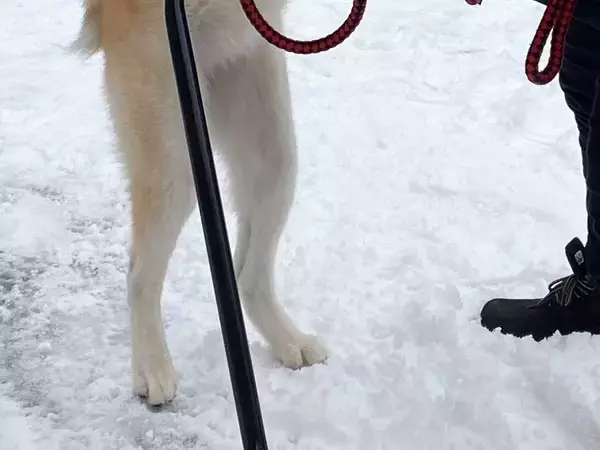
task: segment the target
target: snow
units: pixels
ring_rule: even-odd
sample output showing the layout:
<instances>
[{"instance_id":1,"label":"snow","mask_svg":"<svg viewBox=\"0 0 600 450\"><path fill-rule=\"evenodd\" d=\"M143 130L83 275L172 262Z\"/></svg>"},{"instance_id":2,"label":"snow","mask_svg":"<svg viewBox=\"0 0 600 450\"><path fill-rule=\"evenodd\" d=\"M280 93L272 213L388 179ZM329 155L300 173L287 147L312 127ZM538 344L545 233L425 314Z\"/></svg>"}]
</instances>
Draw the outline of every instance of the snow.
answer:
<instances>
[{"instance_id":1,"label":"snow","mask_svg":"<svg viewBox=\"0 0 600 450\"><path fill-rule=\"evenodd\" d=\"M478 323L479 309L493 295L544 295L547 283L568 271L563 248L573 235L585 236L584 191L575 123L556 82L539 88L525 80L524 57L542 12L541 5L521 0L489 0L481 7L470 7L460 0L377 0L369 3L364 22L347 42L327 54L289 57L301 158L298 194L279 254L277 289L291 314L306 331L320 333L331 351L329 363L295 372L280 367L252 327L249 336L268 439L271 449L381 449L590 450L600 443L600 340L587 334L556 336L540 343L487 332ZM181 382L175 402L161 411L149 410L130 391L128 313L125 297L128 231L128 201L101 92L101 58L82 61L66 51L79 26L81 10L77 0L2 0L0 11L0 450L239 449L239 433L198 213L187 224L170 267L163 305L170 347ZM327 34L346 16L351 1L295 2L287 12L289 34L305 38Z\"/></svg>"}]
</instances>

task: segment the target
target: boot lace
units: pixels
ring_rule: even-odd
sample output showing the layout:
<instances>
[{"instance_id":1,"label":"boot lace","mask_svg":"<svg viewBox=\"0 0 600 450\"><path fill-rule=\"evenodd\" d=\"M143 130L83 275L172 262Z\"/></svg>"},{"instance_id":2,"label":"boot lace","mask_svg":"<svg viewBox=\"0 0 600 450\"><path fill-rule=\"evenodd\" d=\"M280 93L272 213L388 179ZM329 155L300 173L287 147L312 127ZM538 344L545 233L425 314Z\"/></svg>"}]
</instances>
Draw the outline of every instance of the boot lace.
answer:
<instances>
[{"instance_id":1,"label":"boot lace","mask_svg":"<svg viewBox=\"0 0 600 450\"><path fill-rule=\"evenodd\" d=\"M595 290L595 286L591 285L588 281L577 277L572 274L571 275L560 278L550 283L548 287L549 291L547 295L543 298L540 301L536 306L552 304L556 304L560 306L567 306L572 303L573 300L588 296Z\"/></svg>"}]
</instances>

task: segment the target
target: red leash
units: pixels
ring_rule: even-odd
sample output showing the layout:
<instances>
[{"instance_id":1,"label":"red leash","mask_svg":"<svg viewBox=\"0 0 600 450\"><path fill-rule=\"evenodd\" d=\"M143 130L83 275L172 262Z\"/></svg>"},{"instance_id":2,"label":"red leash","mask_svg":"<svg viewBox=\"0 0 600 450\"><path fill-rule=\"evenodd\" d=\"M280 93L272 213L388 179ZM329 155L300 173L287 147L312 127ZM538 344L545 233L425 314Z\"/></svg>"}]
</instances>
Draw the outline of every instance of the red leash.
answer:
<instances>
[{"instance_id":1,"label":"red leash","mask_svg":"<svg viewBox=\"0 0 600 450\"><path fill-rule=\"evenodd\" d=\"M525 72L528 80L537 85L545 85L552 81L560 71L563 57L565 40L568 28L573 16L576 0L549 0L546 8L528 51L525 64ZM551 32L552 34L551 45L549 59L546 68L540 71L539 66L543 50L547 42ZM481 0L466 0L468 4L473 5L481 4Z\"/></svg>"},{"instance_id":2,"label":"red leash","mask_svg":"<svg viewBox=\"0 0 600 450\"><path fill-rule=\"evenodd\" d=\"M564 51L565 39L569 24L573 16L576 0L549 0L546 8L528 51L525 64L525 72L528 80L537 85L545 85L552 81L557 75L561 67ZM300 54L308 54L317 53L329 50L340 44L354 32L364 16L367 0L353 0L353 5L349 16L338 29L323 38L307 41L294 40L283 35L273 28L263 17L257 7L254 0L240 0L242 8L247 17L258 33L271 44L285 51ZM540 71L539 67L543 50L551 33L552 33L550 55L546 68ZM471 5L480 5L483 0L464 0Z\"/></svg>"},{"instance_id":3,"label":"red leash","mask_svg":"<svg viewBox=\"0 0 600 450\"><path fill-rule=\"evenodd\" d=\"M353 33L361 21L365 11L367 0L353 0L353 4L352 9L348 17L339 28L332 33L322 38L308 41L300 41L289 38L281 34L272 27L264 18L259 11L254 0L240 0L241 5L250 22L261 36L274 46L286 51L299 54L308 54L317 53L329 50L340 44Z\"/></svg>"}]
</instances>

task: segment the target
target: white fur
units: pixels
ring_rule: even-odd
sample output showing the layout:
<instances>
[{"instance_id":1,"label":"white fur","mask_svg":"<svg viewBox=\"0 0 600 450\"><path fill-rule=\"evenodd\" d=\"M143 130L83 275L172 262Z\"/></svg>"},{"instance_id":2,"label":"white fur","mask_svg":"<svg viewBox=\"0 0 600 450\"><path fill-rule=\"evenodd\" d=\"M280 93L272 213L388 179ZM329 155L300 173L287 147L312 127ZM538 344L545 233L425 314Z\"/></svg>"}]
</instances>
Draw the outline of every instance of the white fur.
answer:
<instances>
[{"instance_id":1,"label":"white fur","mask_svg":"<svg viewBox=\"0 0 600 450\"><path fill-rule=\"evenodd\" d=\"M326 350L316 337L300 332L277 299L274 287L274 269L278 243L293 201L296 181L297 159L285 56L263 41L249 25L236 0L190 0L187 4L203 94L205 98L211 135L228 166L238 222L234 264L244 306L248 316L286 367L297 368L326 360ZM165 337L161 314L162 287L169 261L182 227L194 208L196 199L162 19L163 3L158 0L90 0L78 44L92 52L99 48L104 51L106 63L105 77L107 98L132 192L133 228L128 281L128 299L131 313L133 389L136 394L148 397L149 404L158 405L172 400L176 390L175 375ZM264 0L258 3L263 13L277 28L281 27L283 0Z\"/></svg>"}]
</instances>

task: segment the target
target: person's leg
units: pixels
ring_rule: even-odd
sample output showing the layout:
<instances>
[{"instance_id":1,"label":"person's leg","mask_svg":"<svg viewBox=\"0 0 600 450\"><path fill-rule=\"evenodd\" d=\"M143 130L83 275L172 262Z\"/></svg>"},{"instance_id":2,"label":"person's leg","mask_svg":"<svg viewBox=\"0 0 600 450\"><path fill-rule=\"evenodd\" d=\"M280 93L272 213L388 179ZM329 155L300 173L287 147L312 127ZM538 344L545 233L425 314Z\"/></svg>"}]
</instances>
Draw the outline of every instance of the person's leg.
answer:
<instances>
[{"instance_id":1,"label":"person's leg","mask_svg":"<svg viewBox=\"0 0 600 450\"><path fill-rule=\"evenodd\" d=\"M588 232L586 249L590 272L595 275L600 275L600 77L597 77L595 81L596 94L593 105L592 112L588 124L588 133L585 150L583 154L587 192L586 197Z\"/></svg>"},{"instance_id":2,"label":"person's leg","mask_svg":"<svg viewBox=\"0 0 600 450\"><path fill-rule=\"evenodd\" d=\"M575 20L569 31L564 61L560 76L560 83L568 106L574 113L579 132L579 141L582 152L583 173L585 178L587 190L586 199L588 226L586 252L590 273L600 274L600 127L600 92L598 83L600 72L600 31Z\"/></svg>"},{"instance_id":3,"label":"person's leg","mask_svg":"<svg viewBox=\"0 0 600 450\"><path fill-rule=\"evenodd\" d=\"M541 299L494 299L486 303L481 312L481 324L491 330L499 328L502 332L520 337L531 336L538 340L551 336L558 331L562 334L568 334L576 331L600 334L600 85L598 81L600 73L600 30L578 20L574 20L569 28L563 64L560 74L560 83L568 107L573 111L579 132L579 141L582 152L583 172L587 187L586 206L588 217L588 235L585 247L578 239L574 239L566 246L566 254L574 273L550 284L548 295Z\"/></svg>"}]
</instances>

